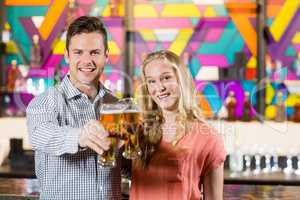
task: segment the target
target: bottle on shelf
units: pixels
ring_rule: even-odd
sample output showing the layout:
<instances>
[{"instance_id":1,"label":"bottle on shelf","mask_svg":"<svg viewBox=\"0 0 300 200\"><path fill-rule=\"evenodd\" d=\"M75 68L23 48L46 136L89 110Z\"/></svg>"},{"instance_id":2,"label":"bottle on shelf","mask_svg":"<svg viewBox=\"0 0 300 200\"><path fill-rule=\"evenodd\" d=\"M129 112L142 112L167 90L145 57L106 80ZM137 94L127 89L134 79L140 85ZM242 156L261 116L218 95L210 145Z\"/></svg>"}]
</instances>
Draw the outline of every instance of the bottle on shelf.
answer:
<instances>
[{"instance_id":1,"label":"bottle on shelf","mask_svg":"<svg viewBox=\"0 0 300 200\"><path fill-rule=\"evenodd\" d=\"M30 49L30 66L33 68L39 68L41 65L42 58L41 51L39 43L39 36L36 34L34 34L32 38L32 43L33 41L32 47Z\"/></svg>"},{"instance_id":2,"label":"bottle on shelf","mask_svg":"<svg viewBox=\"0 0 300 200\"><path fill-rule=\"evenodd\" d=\"M75 0L68 0L68 5L66 11L66 24L65 28L67 29L74 19L76 19L77 13L76 15L77 10L76 7Z\"/></svg>"},{"instance_id":3,"label":"bottle on shelf","mask_svg":"<svg viewBox=\"0 0 300 200\"><path fill-rule=\"evenodd\" d=\"M111 17L118 17L119 15L119 4L120 4L119 0L110 0L109 6Z\"/></svg>"},{"instance_id":4,"label":"bottle on shelf","mask_svg":"<svg viewBox=\"0 0 300 200\"><path fill-rule=\"evenodd\" d=\"M234 141L235 139L234 145L234 149L232 153L230 154L229 159L229 166L230 170L234 173L238 173L243 171L244 166L243 155L242 151L240 147L239 135L238 135L236 130Z\"/></svg>"},{"instance_id":5,"label":"bottle on shelf","mask_svg":"<svg viewBox=\"0 0 300 200\"><path fill-rule=\"evenodd\" d=\"M15 91L15 87L16 81L19 77L20 76L20 72L17 66L17 62L16 60L12 60L11 63L11 67L9 68L7 82L7 91L9 92L13 92Z\"/></svg>"},{"instance_id":6,"label":"bottle on shelf","mask_svg":"<svg viewBox=\"0 0 300 200\"><path fill-rule=\"evenodd\" d=\"M295 122L300 122L300 102L298 99L298 102L294 105L294 109L293 120ZM300 98L299 96L298 98Z\"/></svg>"},{"instance_id":7,"label":"bottle on shelf","mask_svg":"<svg viewBox=\"0 0 300 200\"><path fill-rule=\"evenodd\" d=\"M244 94L243 110L242 121L247 121L247 122L252 120L251 109L250 94L247 90Z\"/></svg>"},{"instance_id":8,"label":"bottle on shelf","mask_svg":"<svg viewBox=\"0 0 300 200\"><path fill-rule=\"evenodd\" d=\"M228 96L225 101L225 103L228 115L227 116L227 120L230 121L235 121L236 119L236 106L237 104L234 91L230 91Z\"/></svg>"},{"instance_id":9,"label":"bottle on shelf","mask_svg":"<svg viewBox=\"0 0 300 200\"><path fill-rule=\"evenodd\" d=\"M282 122L286 120L286 113L285 106L283 100L283 95L282 91L279 91L277 95L276 113L275 120L277 122Z\"/></svg>"}]
</instances>

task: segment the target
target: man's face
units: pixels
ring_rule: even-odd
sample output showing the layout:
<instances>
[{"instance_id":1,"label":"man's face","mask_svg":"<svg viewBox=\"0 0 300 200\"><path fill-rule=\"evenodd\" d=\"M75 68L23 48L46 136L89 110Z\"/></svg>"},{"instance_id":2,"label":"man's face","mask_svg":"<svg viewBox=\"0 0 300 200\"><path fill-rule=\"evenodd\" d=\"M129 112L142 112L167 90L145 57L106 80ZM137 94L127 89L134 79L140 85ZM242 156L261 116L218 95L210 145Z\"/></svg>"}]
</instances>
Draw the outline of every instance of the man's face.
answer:
<instances>
[{"instance_id":1,"label":"man's face","mask_svg":"<svg viewBox=\"0 0 300 200\"><path fill-rule=\"evenodd\" d=\"M92 85L97 86L100 77L103 71L105 64L107 60L107 51L105 51L105 45L104 47L103 36L99 33L93 32L91 33L83 33L75 35L71 38L69 46L69 51L65 49L65 58L68 64L69 62L70 74L70 78L73 83L79 84Z\"/></svg>"}]
</instances>

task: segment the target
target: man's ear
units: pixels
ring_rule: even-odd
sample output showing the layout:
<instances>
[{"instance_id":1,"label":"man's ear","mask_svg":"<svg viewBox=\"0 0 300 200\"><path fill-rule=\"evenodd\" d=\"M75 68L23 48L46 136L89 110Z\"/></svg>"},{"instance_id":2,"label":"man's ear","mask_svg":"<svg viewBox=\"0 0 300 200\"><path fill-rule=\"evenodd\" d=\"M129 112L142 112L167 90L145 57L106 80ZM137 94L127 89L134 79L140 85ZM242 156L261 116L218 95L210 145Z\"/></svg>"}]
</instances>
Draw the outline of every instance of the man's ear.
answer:
<instances>
[{"instance_id":1,"label":"man's ear","mask_svg":"<svg viewBox=\"0 0 300 200\"><path fill-rule=\"evenodd\" d=\"M69 53L67 49L65 47L64 54L64 58L67 64L69 64Z\"/></svg>"},{"instance_id":2,"label":"man's ear","mask_svg":"<svg viewBox=\"0 0 300 200\"><path fill-rule=\"evenodd\" d=\"M106 57L105 62L107 63L109 59L109 51L107 50L106 49L105 56Z\"/></svg>"}]
</instances>

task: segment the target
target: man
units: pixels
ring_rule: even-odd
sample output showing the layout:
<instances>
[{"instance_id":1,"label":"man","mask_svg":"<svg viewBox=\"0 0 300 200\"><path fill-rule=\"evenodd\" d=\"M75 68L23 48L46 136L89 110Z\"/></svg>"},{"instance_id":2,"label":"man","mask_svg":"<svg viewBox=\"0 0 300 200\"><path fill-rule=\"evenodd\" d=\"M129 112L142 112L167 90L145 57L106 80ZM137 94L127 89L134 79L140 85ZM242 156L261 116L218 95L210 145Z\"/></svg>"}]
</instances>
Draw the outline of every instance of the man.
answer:
<instances>
[{"instance_id":1,"label":"man","mask_svg":"<svg viewBox=\"0 0 300 200\"><path fill-rule=\"evenodd\" d=\"M98 163L98 156L108 149L110 143L102 126L97 120L99 117L99 107L102 102L112 102L117 100L99 83L99 78L102 73L108 57L107 33L101 21L95 17L82 16L74 21L69 27L67 34L65 54L65 60L69 64L70 72L57 87L52 87L44 93L32 100L27 108L27 121L30 139L32 146L35 151L35 172L40 184L40 200L98 200L121 199L120 182L121 181L119 164L116 168L101 168Z\"/></svg>"}]
</instances>

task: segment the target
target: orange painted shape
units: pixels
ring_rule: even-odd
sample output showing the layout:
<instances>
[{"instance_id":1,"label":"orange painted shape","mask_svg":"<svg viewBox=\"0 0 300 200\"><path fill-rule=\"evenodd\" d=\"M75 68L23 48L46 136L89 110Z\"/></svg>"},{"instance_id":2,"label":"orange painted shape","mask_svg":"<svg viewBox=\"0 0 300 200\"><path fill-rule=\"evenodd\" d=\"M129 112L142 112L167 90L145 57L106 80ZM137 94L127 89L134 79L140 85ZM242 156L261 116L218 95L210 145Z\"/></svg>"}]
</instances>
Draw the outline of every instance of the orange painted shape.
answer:
<instances>
[{"instance_id":1,"label":"orange painted shape","mask_svg":"<svg viewBox=\"0 0 300 200\"><path fill-rule=\"evenodd\" d=\"M206 117L211 118L215 115L214 114L210 106L208 101L206 99L202 94L198 94L199 102L199 107L201 108L202 112L202 114Z\"/></svg>"},{"instance_id":2,"label":"orange painted shape","mask_svg":"<svg viewBox=\"0 0 300 200\"><path fill-rule=\"evenodd\" d=\"M46 6L50 4L51 2L51 0L37 0L39 1L35 0L5 0L4 3L5 6Z\"/></svg>"},{"instance_id":3,"label":"orange painted shape","mask_svg":"<svg viewBox=\"0 0 300 200\"><path fill-rule=\"evenodd\" d=\"M51 32L58 20L65 7L67 4L68 0L53 0L53 2L48 11L41 26L40 25L39 31L43 40L46 40L49 36Z\"/></svg>"},{"instance_id":4,"label":"orange painted shape","mask_svg":"<svg viewBox=\"0 0 300 200\"><path fill-rule=\"evenodd\" d=\"M272 5L268 5L267 8L267 16L272 18L277 16L280 11L282 7L282 5L276 5L270 4Z\"/></svg>"}]
</instances>

